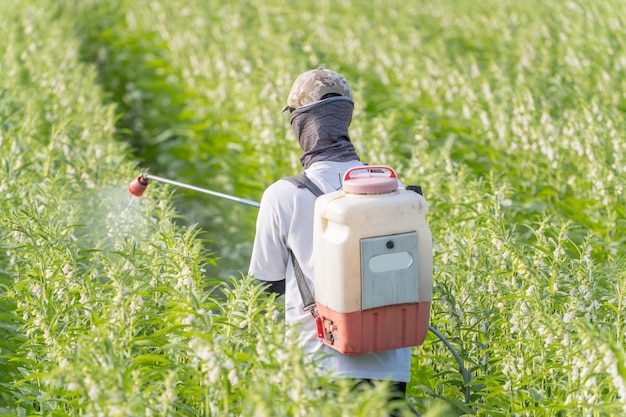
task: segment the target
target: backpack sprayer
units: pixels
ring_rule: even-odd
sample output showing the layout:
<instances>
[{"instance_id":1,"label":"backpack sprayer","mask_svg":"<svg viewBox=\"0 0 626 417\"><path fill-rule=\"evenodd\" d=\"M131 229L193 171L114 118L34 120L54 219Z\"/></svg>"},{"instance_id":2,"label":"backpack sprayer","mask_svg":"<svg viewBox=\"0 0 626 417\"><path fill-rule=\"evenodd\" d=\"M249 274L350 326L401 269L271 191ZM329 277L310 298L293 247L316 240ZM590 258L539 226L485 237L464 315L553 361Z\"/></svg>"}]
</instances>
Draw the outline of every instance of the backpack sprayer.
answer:
<instances>
[{"instance_id":1,"label":"backpack sprayer","mask_svg":"<svg viewBox=\"0 0 626 417\"><path fill-rule=\"evenodd\" d=\"M316 307L319 313L318 328L322 328L324 344L344 354L361 354L422 345L428 330L432 289L432 236L426 222L427 202L420 193L398 187L398 180L394 170L386 166L363 166L350 169L344 174L342 190L319 195L315 203L314 228L314 275Z\"/></svg>"},{"instance_id":2,"label":"backpack sprayer","mask_svg":"<svg viewBox=\"0 0 626 417\"><path fill-rule=\"evenodd\" d=\"M354 354L421 345L428 330L437 336L452 353L460 368L465 387L465 404L470 402L470 377L460 357L449 342L428 323L432 288L432 247L430 232L425 222L426 203L419 189L398 191L395 170L384 166L367 166L350 169L344 176L344 190L322 195L315 201L314 250L322 255L315 258L317 305L320 315L316 319L319 336L325 344L343 353ZM151 180L203 193L259 208L261 203L144 173L129 183L128 190L133 196L141 197ZM357 170L368 170L368 175L354 175ZM341 282L339 292L333 280ZM364 231L358 226L364 226L370 230Z\"/></svg>"}]
</instances>

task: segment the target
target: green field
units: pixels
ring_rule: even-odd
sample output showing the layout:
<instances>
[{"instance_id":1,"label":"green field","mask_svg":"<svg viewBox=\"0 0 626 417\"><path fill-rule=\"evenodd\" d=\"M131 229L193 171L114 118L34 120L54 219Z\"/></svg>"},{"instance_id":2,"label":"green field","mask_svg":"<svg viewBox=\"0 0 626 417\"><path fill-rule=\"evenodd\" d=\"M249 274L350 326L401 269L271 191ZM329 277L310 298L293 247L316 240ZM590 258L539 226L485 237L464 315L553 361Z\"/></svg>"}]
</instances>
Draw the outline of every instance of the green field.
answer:
<instances>
[{"instance_id":1,"label":"green field","mask_svg":"<svg viewBox=\"0 0 626 417\"><path fill-rule=\"evenodd\" d=\"M384 416L381 389L350 393L349 387L315 374L299 352L284 342L280 302L267 297L246 274L257 209L163 184L152 184L142 198L132 198L125 186L142 171L257 201L268 184L299 171L299 151L282 108L294 77L320 65L340 72L352 83L356 105L350 136L365 162L393 166L404 182L420 184L429 203L428 221L434 238L434 287L431 323L455 348L472 378L467 386L450 351L431 333L423 346L414 348L409 400L423 416L626 416L626 22L624 1L381 0L377 2L168 0L5 0L0 3L0 350L0 416Z\"/></svg>"}]
</instances>

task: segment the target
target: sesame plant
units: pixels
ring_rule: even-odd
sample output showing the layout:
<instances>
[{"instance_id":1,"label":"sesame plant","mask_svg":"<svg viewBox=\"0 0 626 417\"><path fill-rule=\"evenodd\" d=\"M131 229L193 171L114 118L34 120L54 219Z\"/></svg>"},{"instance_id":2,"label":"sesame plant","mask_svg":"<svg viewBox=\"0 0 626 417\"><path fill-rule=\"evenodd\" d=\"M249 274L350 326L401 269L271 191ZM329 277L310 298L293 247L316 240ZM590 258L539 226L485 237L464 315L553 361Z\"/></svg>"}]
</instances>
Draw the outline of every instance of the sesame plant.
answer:
<instances>
[{"instance_id":1,"label":"sesame plant","mask_svg":"<svg viewBox=\"0 0 626 417\"><path fill-rule=\"evenodd\" d=\"M452 344L470 377L465 380L450 350L431 332L423 346L414 348L408 400L422 416L626 416L626 353L624 349L626 286L624 183L625 174L626 44L623 1L380 1L370 8L357 1L329 2L126 0L9 0L0 3L0 192L0 415L99 416L303 416L384 416L383 386L358 392L317 372L285 336L280 299L266 296L256 282L245 275L253 234L256 209L158 184L136 199L125 188L142 170L257 201L269 183L299 171L299 151L282 108L295 74L321 65L341 72L352 83L356 105L350 134L364 162L394 166L405 183L419 183L429 204L428 220L434 238L434 284L431 325Z\"/></svg>"}]
</instances>

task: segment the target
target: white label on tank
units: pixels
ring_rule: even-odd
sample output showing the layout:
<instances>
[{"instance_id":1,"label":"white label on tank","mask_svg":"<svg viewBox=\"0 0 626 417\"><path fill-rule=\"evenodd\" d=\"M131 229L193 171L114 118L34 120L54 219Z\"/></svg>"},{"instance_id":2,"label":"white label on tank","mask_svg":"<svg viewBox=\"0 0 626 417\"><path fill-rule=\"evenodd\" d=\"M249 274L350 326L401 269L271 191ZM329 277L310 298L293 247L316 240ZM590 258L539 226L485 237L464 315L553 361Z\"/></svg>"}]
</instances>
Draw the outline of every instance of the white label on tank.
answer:
<instances>
[{"instance_id":1,"label":"white label on tank","mask_svg":"<svg viewBox=\"0 0 626 417\"><path fill-rule=\"evenodd\" d=\"M408 268L413 262L413 256L408 252L400 252L396 253L384 254L372 257L369 261L369 267L372 272L379 273L389 272Z\"/></svg>"}]
</instances>

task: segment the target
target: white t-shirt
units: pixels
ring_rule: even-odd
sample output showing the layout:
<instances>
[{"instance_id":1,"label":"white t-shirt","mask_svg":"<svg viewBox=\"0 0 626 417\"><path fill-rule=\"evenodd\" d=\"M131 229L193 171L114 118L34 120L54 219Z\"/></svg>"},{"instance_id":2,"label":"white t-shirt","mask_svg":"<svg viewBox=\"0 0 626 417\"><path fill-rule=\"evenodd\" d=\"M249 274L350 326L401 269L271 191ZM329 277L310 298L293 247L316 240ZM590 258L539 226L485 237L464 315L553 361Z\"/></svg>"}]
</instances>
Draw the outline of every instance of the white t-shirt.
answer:
<instances>
[{"instance_id":1,"label":"white t-shirt","mask_svg":"<svg viewBox=\"0 0 626 417\"><path fill-rule=\"evenodd\" d=\"M410 381L411 349L407 348L361 355L344 355L324 345L317 336L315 322L310 312L302 310L303 305L288 250L290 248L298 260L311 290L314 295L313 274L313 225L315 196L308 189L300 189L288 181L279 180L267 188L262 198L257 220L256 233L249 271L250 274L263 281L278 281L286 278L285 304L287 324L301 326L298 340L305 352L320 354L311 356L321 370L342 378L362 378L406 382ZM313 163L305 172L308 177L325 193L341 189L343 174L350 168L363 165L359 160L345 162L333 162L325 161Z\"/></svg>"}]
</instances>

